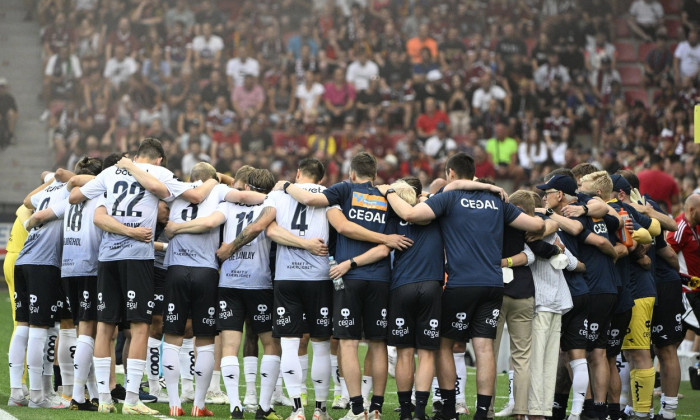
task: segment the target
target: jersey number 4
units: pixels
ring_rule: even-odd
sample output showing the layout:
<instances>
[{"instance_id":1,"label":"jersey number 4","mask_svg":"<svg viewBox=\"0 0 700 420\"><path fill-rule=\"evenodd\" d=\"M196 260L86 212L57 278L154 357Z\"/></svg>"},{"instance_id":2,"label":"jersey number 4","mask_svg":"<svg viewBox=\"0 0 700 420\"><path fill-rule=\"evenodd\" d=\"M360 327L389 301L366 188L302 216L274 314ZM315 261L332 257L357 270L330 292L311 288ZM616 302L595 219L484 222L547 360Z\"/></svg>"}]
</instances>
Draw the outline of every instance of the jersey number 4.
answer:
<instances>
[{"instance_id":1,"label":"jersey number 4","mask_svg":"<svg viewBox=\"0 0 700 420\"><path fill-rule=\"evenodd\" d=\"M308 228L306 219L307 213L307 206L300 203L298 203L295 210L291 224L291 228L299 231L299 236L305 236L305 232Z\"/></svg>"},{"instance_id":2,"label":"jersey number 4","mask_svg":"<svg viewBox=\"0 0 700 420\"><path fill-rule=\"evenodd\" d=\"M135 211L134 208L145 195L145 190L138 182L134 182L129 185L126 181L117 181L114 186L113 193L117 195L112 208L112 216L142 217L142 211ZM118 208L123 201L127 204L126 210Z\"/></svg>"}]
</instances>

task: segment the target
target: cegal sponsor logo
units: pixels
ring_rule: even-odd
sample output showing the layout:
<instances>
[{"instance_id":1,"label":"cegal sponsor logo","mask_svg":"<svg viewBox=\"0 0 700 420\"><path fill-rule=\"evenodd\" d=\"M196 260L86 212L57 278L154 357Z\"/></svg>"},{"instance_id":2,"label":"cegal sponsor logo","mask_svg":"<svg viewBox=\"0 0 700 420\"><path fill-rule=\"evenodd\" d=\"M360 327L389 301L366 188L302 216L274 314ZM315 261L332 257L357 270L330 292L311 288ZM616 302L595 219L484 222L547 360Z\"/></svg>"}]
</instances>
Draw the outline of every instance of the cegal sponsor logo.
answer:
<instances>
[{"instance_id":1,"label":"cegal sponsor logo","mask_svg":"<svg viewBox=\"0 0 700 420\"><path fill-rule=\"evenodd\" d=\"M321 325L326 326L330 325L331 319L328 317L329 313L329 308L327 307L321 307L319 313L320 311L321 319L317 318L316 321L317 325Z\"/></svg>"},{"instance_id":2,"label":"cegal sponsor logo","mask_svg":"<svg viewBox=\"0 0 700 420\"><path fill-rule=\"evenodd\" d=\"M395 323L397 328L392 329L391 332L392 335L402 337L409 334L409 327L403 328L405 324L405 320L402 318L396 318Z\"/></svg>"},{"instance_id":3,"label":"cegal sponsor logo","mask_svg":"<svg viewBox=\"0 0 700 420\"><path fill-rule=\"evenodd\" d=\"M220 308L219 315L219 319L227 319L233 315L232 310L228 310L226 301L221 300L219 303Z\"/></svg>"},{"instance_id":4,"label":"cegal sponsor logo","mask_svg":"<svg viewBox=\"0 0 700 420\"><path fill-rule=\"evenodd\" d=\"M130 289L127 293L128 302L126 302L126 306L128 310L129 309L135 310L137 307L138 303L133 301L134 300L136 296L135 291L131 290Z\"/></svg>"},{"instance_id":5,"label":"cegal sponsor logo","mask_svg":"<svg viewBox=\"0 0 700 420\"><path fill-rule=\"evenodd\" d=\"M388 322L386 318L387 314L387 312L386 308L382 308L381 313L382 319L376 321L376 325L386 328L388 323Z\"/></svg>"},{"instance_id":6,"label":"cegal sponsor logo","mask_svg":"<svg viewBox=\"0 0 700 420\"><path fill-rule=\"evenodd\" d=\"M268 312L268 308L267 305L263 304L259 304L257 307L259 314L254 315L253 318L254 321L262 322L266 322L271 320L272 318L272 314Z\"/></svg>"},{"instance_id":7,"label":"cegal sponsor logo","mask_svg":"<svg viewBox=\"0 0 700 420\"><path fill-rule=\"evenodd\" d=\"M455 316L457 320L456 322L452 322L451 325L454 328L460 331L466 330L467 329L469 324L468 322L463 322L465 321L467 316L465 312L460 312L455 315Z\"/></svg>"},{"instance_id":8,"label":"cegal sponsor logo","mask_svg":"<svg viewBox=\"0 0 700 420\"><path fill-rule=\"evenodd\" d=\"M290 323L291 323L291 316L289 316L289 315L285 317L286 309L283 307L277 307L276 312L277 313L276 324L280 326L284 326Z\"/></svg>"},{"instance_id":9,"label":"cegal sponsor logo","mask_svg":"<svg viewBox=\"0 0 700 420\"><path fill-rule=\"evenodd\" d=\"M209 326L214 326L216 322L215 317L215 315L216 311L214 307L209 307L207 312L208 314L208 318L202 318L202 323Z\"/></svg>"},{"instance_id":10,"label":"cegal sponsor logo","mask_svg":"<svg viewBox=\"0 0 700 420\"><path fill-rule=\"evenodd\" d=\"M174 303L169 303L167 309L168 313L165 317L165 320L169 322L173 322L178 320L179 318L179 314L174 313L175 309L175 307Z\"/></svg>"},{"instance_id":11,"label":"cegal sponsor logo","mask_svg":"<svg viewBox=\"0 0 700 420\"><path fill-rule=\"evenodd\" d=\"M439 321L436 319L431 319L429 322L430 329L425 329L423 330L423 334L431 338L438 338L439 336L439 330L437 330L437 329L439 325Z\"/></svg>"},{"instance_id":12,"label":"cegal sponsor logo","mask_svg":"<svg viewBox=\"0 0 700 420\"><path fill-rule=\"evenodd\" d=\"M342 308L341 311L341 315L343 319L338 320L338 325L343 327L347 327L355 325L355 321L354 317L349 319L350 315L350 310L347 308Z\"/></svg>"}]
</instances>

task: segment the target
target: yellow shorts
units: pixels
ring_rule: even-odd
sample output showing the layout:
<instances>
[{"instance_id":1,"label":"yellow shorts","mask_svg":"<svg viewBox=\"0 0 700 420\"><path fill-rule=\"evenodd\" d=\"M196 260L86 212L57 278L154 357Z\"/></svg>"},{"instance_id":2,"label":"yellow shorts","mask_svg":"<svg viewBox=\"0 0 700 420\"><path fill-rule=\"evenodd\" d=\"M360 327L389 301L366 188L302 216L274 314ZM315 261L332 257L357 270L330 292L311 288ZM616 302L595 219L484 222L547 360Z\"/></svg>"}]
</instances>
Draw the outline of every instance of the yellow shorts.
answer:
<instances>
[{"instance_id":1,"label":"yellow shorts","mask_svg":"<svg viewBox=\"0 0 700 420\"><path fill-rule=\"evenodd\" d=\"M655 297L645 297L645 298L634 299L635 305L632 309L632 317L622 344L622 350L641 349L649 349L651 341L651 323L655 301Z\"/></svg>"},{"instance_id":2,"label":"yellow shorts","mask_svg":"<svg viewBox=\"0 0 700 420\"><path fill-rule=\"evenodd\" d=\"M10 298L12 315L12 319L14 320L15 314L15 305L14 294L15 290L14 283L14 271L15 263L17 259L19 254L14 252L8 252L5 256L3 267L5 280L7 284Z\"/></svg>"}]
</instances>

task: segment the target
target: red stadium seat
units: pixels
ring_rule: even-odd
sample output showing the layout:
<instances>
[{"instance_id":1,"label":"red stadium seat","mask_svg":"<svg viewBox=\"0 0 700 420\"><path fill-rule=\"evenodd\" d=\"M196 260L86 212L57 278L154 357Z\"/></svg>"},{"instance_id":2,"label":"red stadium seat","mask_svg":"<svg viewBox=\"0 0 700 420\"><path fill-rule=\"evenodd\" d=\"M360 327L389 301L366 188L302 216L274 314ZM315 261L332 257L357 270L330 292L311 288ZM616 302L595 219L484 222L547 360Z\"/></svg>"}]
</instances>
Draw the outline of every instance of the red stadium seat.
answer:
<instances>
[{"instance_id":1,"label":"red stadium seat","mask_svg":"<svg viewBox=\"0 0 700 420\"><path fill-rule=\"evenodd\" d=\"M682 22L678 19L668 19L664 22L667 30L668 36L671 39L678 39L682 31Z\"/></svg>"},{"instance_id":2,"label":"red stadium seat","mask_svg":"<svg viewBox=\"0 0 700 420\"><path fill-rule=\"evenodd\" d=\"M641 69L637 66L629 65L627 66L622 66L618 67L618 71L621 77L623 86L639 86L642 84L643 78Z\"/></svg>"},{"instance_id":3,"label":"red stadium seat","mask_svg":"<svg viewBox=\"0 0 700 420\"><path fill-rule=\"evenodd\" d=\"M633 42L629 42L622 41L614 43L615 47L618 54L617 59L618 62L634 62L638 59L637 50L637 45Z\"/></svg>"},{"instance_id":4,"label":"red stadium seat","mask_svg":"<svg viewBox=\"0 0 700 420\"><path fill-rule=\"evenodd\" d=\"M631 34L628 24L625 18L618 18L615 20L616 34L617 38L625 38L630 36Z\"/></svg>"},{"instance_id":5,"label":"red stadium seat","mask_svg":"<svg viewBox=\"0 0 700 420\"><path fill-rule=\"evenodd\" d=\"M662 4L664 11L667 15L675 14L679 13L681 9L680 0L660 0L661 5Z\"/></svg>"},{"instance_id":6,"label":"red stadium seat","mask_svg":"<svg viewBox=\"0 0 700 420\"><path fill-rule=\"evenodd\" d=\"M625 97L627 102L630 106L637 100L643 102L645 106L649 107L649 100L648 95L646 90L642 89L636 89L630 90L625 92Z\"/></svg>"},{"instance_id":7,"label":"red stadium seat","mask_svg":"<svg viewBox=\"0 0 700 420\"><path fill-rule=\"evenodd\" d=\"M637 60L640 62L645 62L648 55L650 51L654 49L655 44L653 43L642 43L639 45L638 52L638 56Z\"/></svg>"}]
</instances>

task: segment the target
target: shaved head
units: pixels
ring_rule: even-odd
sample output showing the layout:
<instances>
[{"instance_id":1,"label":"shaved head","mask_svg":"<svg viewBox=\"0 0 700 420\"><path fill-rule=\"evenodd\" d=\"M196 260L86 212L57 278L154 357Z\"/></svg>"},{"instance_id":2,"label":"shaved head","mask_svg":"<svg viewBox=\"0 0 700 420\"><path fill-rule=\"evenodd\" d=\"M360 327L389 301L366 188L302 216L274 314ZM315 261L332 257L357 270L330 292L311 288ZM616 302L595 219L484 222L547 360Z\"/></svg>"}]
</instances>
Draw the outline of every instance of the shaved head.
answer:
<instances>
[{"instance_id":1,"label":"shaved head","mask_svg":"<svg viewBox=\"0 0 700 420\"><path fill-rule=\"evenodd\" d=\"M688 222L694 227L700 224L700 194L692 194L686 199L684 207L685 217Z\"/></svg>"}]
</instances>

